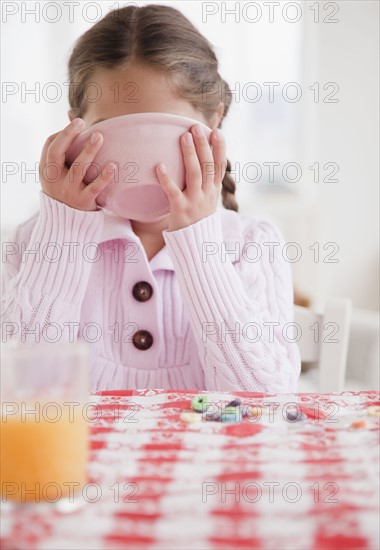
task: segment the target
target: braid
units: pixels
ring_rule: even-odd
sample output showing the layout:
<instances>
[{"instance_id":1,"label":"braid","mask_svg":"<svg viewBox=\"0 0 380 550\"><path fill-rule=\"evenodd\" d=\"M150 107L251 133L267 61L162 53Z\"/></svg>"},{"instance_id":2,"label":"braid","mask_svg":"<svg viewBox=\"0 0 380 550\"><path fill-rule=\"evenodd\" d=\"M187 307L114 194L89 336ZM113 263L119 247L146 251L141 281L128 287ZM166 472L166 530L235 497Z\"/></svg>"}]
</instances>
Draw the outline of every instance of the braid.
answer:
<instances>
[{"instance_id":1,"label":"braid","mask_svg":"<svg viewBox=\"0 0 380 550\"><path fill-rule=\"evenodd\" d=\"M231 162L227 159L226 171L222 183L222 200L224 208L238 212L238 204L235 197L236 185L235 181L231 174ZM232 95L231 91L227 82L221 79L221 85L223 89L224 112L222 118L221 123L227 114L232 100Z\"/></svg>"},{"instance_id":2,"label":"braid","mask_svg":"<svg viewBox=\"0 0 380 550\"><path fill-rule=\"evenodd\" d=\"M231 164L229 160L227 160L226 171L222 183L222 200L224 208L238 212L238 205L235 196L236 184L231 174Z\"/></svg>"}]
</instances>

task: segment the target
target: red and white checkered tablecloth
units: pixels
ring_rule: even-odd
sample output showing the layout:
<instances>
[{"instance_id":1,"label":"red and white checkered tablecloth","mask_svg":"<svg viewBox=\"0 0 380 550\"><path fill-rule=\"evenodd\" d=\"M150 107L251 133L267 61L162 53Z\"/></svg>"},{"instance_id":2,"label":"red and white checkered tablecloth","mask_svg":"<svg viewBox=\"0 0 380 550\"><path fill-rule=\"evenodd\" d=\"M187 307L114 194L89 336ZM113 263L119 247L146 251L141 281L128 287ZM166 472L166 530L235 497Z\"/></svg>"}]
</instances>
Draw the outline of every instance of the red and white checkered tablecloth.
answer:
<instances>
[{"instance_id":1,"label":"red and white checkered tablecloth","mask_svg":"<svg viewBox=\"0 0 380 550\"><path fill-rule=\"evenodd\" d=\"M92 446L89 470L90 479L78 510L65 513L54 509L42 510L38 504L15 513L4 510L2 520L2 549L15 550L205 549L338 550L374 550L379 548L379 417L367 415L367 407L380 404L380 392L346 392L339 394L288 394L284 395L237 393L246 404L266 405L268 413L259 418L248 418L237 424L206 422L185 425L180 419L181 411L189 408L193 393L182 391L140 390L120 392L104 392L90 397L96 404L92 425ZM306 422L291 423L283 419L287 404L297 402L309 416ZM351 421L365 417L367 426L357 429L350 428ZM216 400L228 399L229 395L213 394Z\"/></svg>"}]
</instances>

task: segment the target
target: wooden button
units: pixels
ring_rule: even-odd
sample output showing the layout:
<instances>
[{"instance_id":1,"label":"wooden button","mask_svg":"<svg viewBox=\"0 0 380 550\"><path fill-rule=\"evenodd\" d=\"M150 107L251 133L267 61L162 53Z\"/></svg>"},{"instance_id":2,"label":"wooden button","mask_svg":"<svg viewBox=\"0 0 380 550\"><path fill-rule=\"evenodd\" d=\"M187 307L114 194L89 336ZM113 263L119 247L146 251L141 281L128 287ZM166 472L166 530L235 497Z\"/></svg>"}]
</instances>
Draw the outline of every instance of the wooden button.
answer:
<instances>
[{"instance_id":1,"label":"wooden button","mask_svg":"<svg viewBox=\"0 0 380 550\"><path fill-rule=\"evenodd\" d=\"M135 347L140 350L146 350L150 348L152 346L153 342L153 338L152 334L148 331L144 330L138 330L133 336L132 340Z\"/></svg>"},{"instance_id":2,"label":"wooden button","mask_svg":"<svg viewBox=\"0 0 380 550\"><path fill-rule=\"evenodd\" d=\"M153 293L153 291L152 286L147 282L143 281L135 284L132 291L133 295L136 300L140 302L144 302L150 299Z\"/></svg>"}]
</instances>

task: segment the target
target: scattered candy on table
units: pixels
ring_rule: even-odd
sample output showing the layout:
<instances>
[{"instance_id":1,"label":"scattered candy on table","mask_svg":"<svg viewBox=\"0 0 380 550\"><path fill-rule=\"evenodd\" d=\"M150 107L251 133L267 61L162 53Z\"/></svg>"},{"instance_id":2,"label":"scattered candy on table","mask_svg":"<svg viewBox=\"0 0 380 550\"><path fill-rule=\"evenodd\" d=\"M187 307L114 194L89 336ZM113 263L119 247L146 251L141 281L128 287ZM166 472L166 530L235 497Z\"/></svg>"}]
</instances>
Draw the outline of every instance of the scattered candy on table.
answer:
<instances>
[{"instance_id":1,"label":"scattered candy on table","mask_svg":"<svg viewBox=\"0 0 380 550\"><path fill-rule=\"evenodd\" d=\"M239 397L235 397L226 405L222 407L217 403L212 401L211 395L203 394L198 394L192 399L191 404L192 409L196 413L189 413L187 417L185 412L181 416L181 420L188 423L196 422L195 418L189 415L194 414L204 420L208 421L231 422L237 423L242 421L243 417L251 416L250 415L251 408L246 405L242 407L242 402ZM199 413L204 413L201 415L197 414Z\"/></svg>"},{"instance_id":2,"label":"scattered candy on table","mask_svg":"<svg viewBox=\"0 0 380 550\"><path fill-rule=\"evenodd\" d=\"M240 407L241 405L241 399L237 397L232 400L224 407L220 407L217 403L213 403L211 397L206 394L198 394L191 400L191 406L195 413L188 413L187 417L185 412L181 416L181 420L188 423L197 422L191 415L199 416L199 418L208 421L235 422L241 422L243 415ZM204 414L199 415L200 411Z\"/></svg>"},{"instance_id":3,"label":"scattered candy on table","mask_svg":"<svg viewBox=\"0 0 380 550\"><path fill-rule=\"evenodd\" d=\"M219 403L212 399L212 396L207 394L198 394L191 400L191 410L183 412L180 417L182 421L189 424L210 421L226 423L238 423L249 417L260 419L262 415L270 415L274 412L270 407L259 404L255 405L242 404L242 400L238 397L234 397L231 401L226 404ZM291 424L302 423L308 419L323 420L326 414L301 404L296 406L287 407L283 415L283 419ZM365 428L368 423L364 420L359 419L350 423L348 427L352 429L358 429ZM367 408L367 416L380 416L380 406L371 406Z\"/></svg>"}]
</instances>

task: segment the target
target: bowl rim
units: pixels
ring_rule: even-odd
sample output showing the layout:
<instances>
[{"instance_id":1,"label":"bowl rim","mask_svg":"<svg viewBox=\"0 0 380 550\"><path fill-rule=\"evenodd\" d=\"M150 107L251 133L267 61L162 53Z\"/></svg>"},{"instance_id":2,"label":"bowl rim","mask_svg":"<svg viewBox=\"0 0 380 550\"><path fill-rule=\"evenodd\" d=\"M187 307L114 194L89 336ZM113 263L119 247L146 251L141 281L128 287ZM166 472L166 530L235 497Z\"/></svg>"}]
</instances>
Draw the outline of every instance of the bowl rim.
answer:
<instances>
[{"instance_id":1,"label":"bowl rim","mask_svg":"<svg viewBox=\"0 0 380 550\"><path fill-rule=\"evenodd\" d=\"M212 129L204 123L191 118L176 114L157 111L153 112L133 113L109 118L98 122L89 126L83 130L77 135L69 146L65 154L65 162L68 168L70 167L75 158L74 152L79 144L82 145L94 131L99 131L106 134L107 141L112 140L113 134L122 128L126 128L125 120L129 121L128 128L129 130L133 129L137 123L145 123L145 127L153 126L158 123L162 123L173 126L183 126L183 132L185 132L187 126L188 130L195 124L199 124L205 129L206 133L207 139L210 140ZM107 133L110 128L111 130L110 134Z\"/></svg>"},{"instance_id":2,"label":"bowl rim","mask_svg":"<svg viewBox=\"0 0 380 550\"><path fill-rule=\"evenodd\" d=\"M184 123L189 122L189 128L195 124L199 124L204 127L207 131L211 133L211 128L204 123L190 117L171 113L161 112L143 112L141 113L135 113L120 115L102 120L85 128L78 136L82 136L90 132L97 130L100 125L103 130L105 130L112 125L114 131L115 129L115 122L116 118L120 124L124 124L126 120L132 125L138 122L143 122L145 121L150 124L154 124L158 122L163 122L178 126L180 122Z\"/></svg>"}]
</instances>

